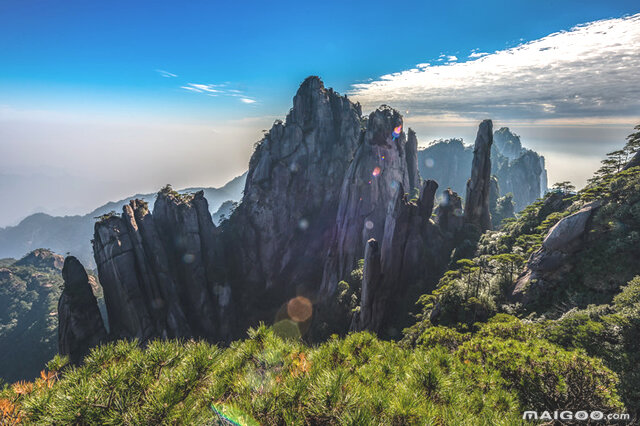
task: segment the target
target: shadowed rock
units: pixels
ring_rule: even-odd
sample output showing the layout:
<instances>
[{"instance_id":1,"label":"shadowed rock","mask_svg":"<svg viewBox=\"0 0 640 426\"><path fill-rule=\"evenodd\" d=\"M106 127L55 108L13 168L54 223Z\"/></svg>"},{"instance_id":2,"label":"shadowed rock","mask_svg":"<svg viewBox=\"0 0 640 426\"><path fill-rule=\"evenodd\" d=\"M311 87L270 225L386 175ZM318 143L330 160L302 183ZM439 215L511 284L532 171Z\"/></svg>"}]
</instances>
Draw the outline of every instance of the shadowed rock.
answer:
<instances>
[{"instance_id":1,"label":"shadowed rock","mask_svg":"<svg viewBox=\"0 0 640 426\"><path fill-rule=\"evenodd\" d=\"M228 222L226 245L232 277L242 295L240 303L248 312L242 317L249 323L259 320L273 321L274 308L301 293L317 293L322 272L323 258L334 229L341 185L358 144L361 127L361 112L359 104L355 104L331 89L327 89L318 77L309 77L302 83L293 100L293 106L284 122L278 120L258 144L251 158L243 200ZM267 307L266 298L272 306Z\"/></svg>"},{"instance_id":2,"label":"shadowed rock","mask_svg":"<svg viewBox=\"0 0 640 426\"><path fill-rule=\"evenodd\" d=\"M334 304L336 284L350 274L364 256L366 276L361 289L361 316L344 321L351 311L346 309L339 325L305 319L306 327L325 331L334 326L344 333L351 322L353 329L369 329L396 338L408 311L413 308L417 296L434 287L450 257L455 235L462 225L460 198L449 190L447 201L438 208L438 225L431 219L438 183L420 180L417 164L417 138L414 131L402 132L402 115L385 105L362 119L359 105L327 88L317 77L308 77L299 88L285 122L277 121L256 146L249 165L243 200L218 229L213 223L203 193L179 195L168 187L159 192L151 215L145 203L135 200L123 208L122 216L106 216L95 225L94 252L114 338L137 338L143 343L153 338L202 337L214 342L235 340L260 321L273 323L290 301L302 295L309 303L313 313ZM477 179L485 173L477 170Z\"/></svg>"},{"instance_id":3,"label":"shadowed rock","mask_svg":"<svg viewBox=\"0 0 640 426\"><path fill-rule=\"evenodd\" d=\"M362 285L362 302L358 328L379 332L396 322L399 312L403 310L408 286L422 279L429 279L438 275L429 260L429 253L440 250L443 246L442 241L433 230L435 226L430 220L432 212L437 183L433 181L426 181L423 185L419 200L409 201L403 191L399 191L393 204L387 214L379 258L377 260L378 243L372 239L368 241L365 251L364 275ZM393 335L392 331L384 330L386 335ZM372 266L366 264L370 261L374 262ZM378 278L372 275L379 272ZM371 247L373 241L376 247ZM381 262L379 266L375 262Z\"/></svg>"},{"instance_id":4,"label":"shadowed rock","mask_svg":"<svg viewBox=\"0 0 640 426\"><path fill-rule=\"evenodd\" d=\"M225 315L219 312L227 307L219 304L215 294L215 288L224 287L223 277L217 272L216 265L222 264L223 257L216 255L220 251L216 246L216 229L208 209L207 202L201 191L191 195L180 195L168 190L164 190L159 193L155 203L153 217L161 240L165 249L175 282L178 294L191 328L195 335L215 338L221 335L221 325L227 332L228 324L222 324L218 321Z\"/></svg>"},{"instance_id":5,"label":"shadowed rock","mask_svg":"<svg viewBox=\"0 0 640 426\"><path fill-rule=\"evenodd\" d=\"M448 188L447 190L443 191L441 200L436 210L436 222L444 233L455 235L462 227L464 222L463 218L462 201L459 195Z\"/></svg>"},{"instance_id":6,"label":"shadowed rock","mask_svg":"<svg viewBox=\"0 0 640 426\"><path fill-rule=\"evenodd\" d=\"M376 328L377 318L378 298L375 296L379 289L382 278L379 243L373 238L367 242L365 249L361 298L361 307L355 331L357 331Z\"/></svg>"},{"instance_id":7,"label":"shadowed rock","mask_svg":"<svg viewBox=\"0 0 640 426\"><path fill-rule=\"evenodd\" d=\"M474 155L472 166L471 176L467 184L467 191L465 201L465 209L464 214L465 222L473 224L477 226L483 231L491 229L491 224L489 200L490 200L491 156L491 148L493 141L492 120L484 120L479 127L474 147Z\"/></svg>"},{"instance_id":8,"label":"shadowed rock","mask_svg":"<svg viewBox=\"0 0 640 426\"><path fill-rule=\"evenodd\" d=\"M58 316L59 320L58 337L59 354L69 356L70 361L74 364L79 364L88 353L89 349L106 340L106 332L102 318L85 269L75 257L70 256L65 259L62 274L64 281L64 288L58 303Z\"/></svg>"}]
</instances>

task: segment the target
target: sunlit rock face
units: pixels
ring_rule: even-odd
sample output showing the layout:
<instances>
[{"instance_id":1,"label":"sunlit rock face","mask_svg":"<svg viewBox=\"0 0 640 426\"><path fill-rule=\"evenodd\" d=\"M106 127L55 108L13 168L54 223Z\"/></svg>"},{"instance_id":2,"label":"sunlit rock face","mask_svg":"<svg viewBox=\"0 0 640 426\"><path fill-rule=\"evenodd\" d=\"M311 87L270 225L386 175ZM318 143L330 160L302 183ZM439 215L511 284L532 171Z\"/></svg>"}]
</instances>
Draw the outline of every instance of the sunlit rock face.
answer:
<instances>
[{"instance_id":1,"label":"sunlit rock face","mask_svg":"<svg viewBox=\"0 0 640 426\"><path fill-rule=\"evenodd\" d=\"M340 193L340 203L337 215L335 232L324 270L322 293L327 295L333 292L337 283L347 275L356 265L357 260L363 257L366 242L372 238L378 241L382 241L388 214L393 210L396 199L419 182L417 167L417 143L413 131L411 143L407 143L406 135L402 129L402 116L395 110L385 105L370 114L360 143L343 181ZM395 137L394 133L396 129L401 131Z\"/></svg>"},{"instance_id":2,"label":"sunlit rock face","mask_svg":"<svg viewBox=\"0 0 640 426\"><path fill-rule=\"evenodd\" d=\"M585 240L589 230L588 224L593 215L601 205L601 201L594 201L583 206L579 211L563 218L550 229L544 239L541 248L532 254L528 260L524 270L517 280L511 295L512 300L526 305L535 303L563 282L562 277L574 267L573 262L566 261L572 254L584 248Z\"/></svg>"},{"instance_id":3,"label":"sunlit rock face","mask_svg":"<svg viewBox=\"0 0 640 426\"><path fill-rule=\"evenodd\" d=\"M106 333L96 299L92 291L87 274L84 268L75 257L69 256L64 261L62 272L64 283L64 289L59 300L58 309L59 321L58 338L59 354L67 355L72 363L78 364L88 352L90 348L106 340Z\"/></svg>"},{"instance_id":4,"label":"sunlit rock face","mask_svg":"<svg viewBox=\"0 0 640 426\"><path fill-rule=\"evenodd\" d=\"M231 274L243 295L239 305L261 305L251 299L270 298L272 304L284 303L287 299L301 293L315 292L319 285L325 251L334 229L342 182L359 143L361 130L361 111L359 105L325 87L318 77L309 77L303 82L293 100L293 106L284 122L278 121L257 145L250 162L243 200L229 220L224 232L230 258ZM247 314L255 315L260 307Z\"/></svg>"}]
</instances>

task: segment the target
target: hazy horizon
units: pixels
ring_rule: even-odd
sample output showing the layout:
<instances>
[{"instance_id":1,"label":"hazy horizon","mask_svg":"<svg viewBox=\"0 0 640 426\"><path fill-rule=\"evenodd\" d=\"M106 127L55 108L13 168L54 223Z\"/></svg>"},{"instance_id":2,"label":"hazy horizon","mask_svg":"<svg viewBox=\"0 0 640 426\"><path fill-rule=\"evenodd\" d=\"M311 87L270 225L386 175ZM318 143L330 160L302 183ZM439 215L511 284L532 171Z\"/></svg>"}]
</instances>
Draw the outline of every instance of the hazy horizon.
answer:
<instances>
[{"instance_id":1,"label":"hazy horizon","mask_svg":"<svg viewBox=\"0 0 640 426\"><path fill-rule=\"evenodd\" d=\"M366 114L384 102L398 109L405 115L405 126L416 130L421 147L437 139L460 137L472 144L479 120L492 117L495 129L505 125L521 136L523 145L546 157L550 184L568 179L581 188L607 152L621 147L640 119L640 14L633 2L507 5L492 1L468 6L408 4L399 26L391 22L375 27L381 16L375 7L327 2L321 23L311 18L318 11L310 6L281 2L280 7L256 5L252 13L244 13L238 5L212 5L202 1L182 6L167 4L152 8L117 1L105 6L73 1L64 11L51 5L12 1L0 4L0 48L3 52L0 82L0 197L6 201L0 212L0 227L9 226L38 211L58 215L87 213L99 206L138 193L154 192L169 182L176 188L200 186L219 187L246 171L253 146L276 119L284 119L299 84L309 75L319 75L327 85L361 103ZM221 17L213 25L198 19L205 14Z\"/></svg>"}]
</instances>

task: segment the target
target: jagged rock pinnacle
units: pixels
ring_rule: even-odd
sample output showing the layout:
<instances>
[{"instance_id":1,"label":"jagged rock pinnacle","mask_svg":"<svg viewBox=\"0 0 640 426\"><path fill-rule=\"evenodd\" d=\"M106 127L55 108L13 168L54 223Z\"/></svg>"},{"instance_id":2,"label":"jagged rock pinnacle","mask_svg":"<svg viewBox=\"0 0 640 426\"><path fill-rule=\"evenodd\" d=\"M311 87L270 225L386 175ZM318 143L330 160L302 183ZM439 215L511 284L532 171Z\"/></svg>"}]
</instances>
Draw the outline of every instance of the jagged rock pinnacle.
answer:
<instances>
[{"instance_id":1,"label":"jagged rock pinnacle","mask_svg":"<svg viewBox=\"0 0 640 426\"><path fill-rule=\"evenodd\" d=\"M491 229L490 204L491 150L493 139L492 120L483 120L479 126L474 147L474 155L472 166L471 177L467 183L467 189L464 214L465 222L473 224L479 227L482 231Z\"/></svg>"}]
</instances>

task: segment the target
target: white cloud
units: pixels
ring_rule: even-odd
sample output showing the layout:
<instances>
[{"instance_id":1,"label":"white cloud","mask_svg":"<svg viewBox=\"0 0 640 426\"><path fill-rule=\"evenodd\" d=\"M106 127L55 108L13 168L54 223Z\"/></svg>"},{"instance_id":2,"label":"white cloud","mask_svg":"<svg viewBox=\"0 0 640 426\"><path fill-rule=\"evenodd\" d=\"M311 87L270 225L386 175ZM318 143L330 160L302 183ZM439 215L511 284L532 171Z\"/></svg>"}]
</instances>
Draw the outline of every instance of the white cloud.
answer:
<instances>
[{"instance_id":1,"label":"white cloud","mask_svg":"<svg viewBox=\"0 0 640 426\"><path fill-rule=\"evenodd\" d=\"M203 92L199 89L194 87L188 86L181 86L181 88L186 90L189 91L200 93L202 93Z\"/></svg>"},{"instance_id":2,"label":"white cloud","mask_svg":"<svg viewBox=\"0 0 640 426\"><path fill-rule=\"evenodd\" d=\"M484 52L472 51L470 55L467 57L472 58L479 58L485 56L490 54L488 52Z\"/></svg>"},{"instance_id":3,"label":"white cloud","mask_svg":"<svg viewBox=\"0 0 640 426\"><path fill-rule=\"evenodd\" d=\"M640 108L640 13L632 16L592 22L508 49L485 55L475 49L469 58L483 57L463 62L432 65L420 64L416 68L382 76L372 82L354 84L349 94L370 110L383 103L420 115L446 114L475 119L489 117L507 119L532 119L591 117L637 117ZM454 60L442 54L438 60Z\"/></svg>"},{"instance_id":4,"label":"white cloud","mask_svg":"<svg viewBox=\"0 0 640 426\"><path fill-rule=\"evenodd\" d=\"M196 89L196 91L202 92L215 93L221 93L222 91L218 89L219 85L208 84L204 84L188 83L188 88L184 86L182 86L182 88L186 88L187 90Z\"/></svg>"},{"instance_id":5,"label":"white cloud","mask_svg":"<svg viewBox=\"0 0 640 426\"><path fill-rule=\"evenodd\" d=\"M451 56L447 56L447 60L450 62L453 62L458 60L458 58L456 56L452 55Z\"/></svg>"},{"instance_id":6,"label":"white cloud","mask_svg":"<svg viewBox=\"0 0 640 426\"><path fill-rule=\"evenodd\" d=\"M154 70L162 76L162 77L169 78L174 78L179 76L175 74L164 70L158 69Z\"/></svg>"},{"instance_id":7,"label":"white cloud","mask_svg":"<svg viewBox=\"0 0 640 426\"><path fill-rule=\"evenodd\" d=\"M229 83L217 84L186 83L187 85L179 87L190 92L200 93L214 97L222 96L239 98L240 101L246 104L252 104L257 102L256 100L247 96L242 90L227 88L228 84Z\"/></svg>"}]
</instances>

